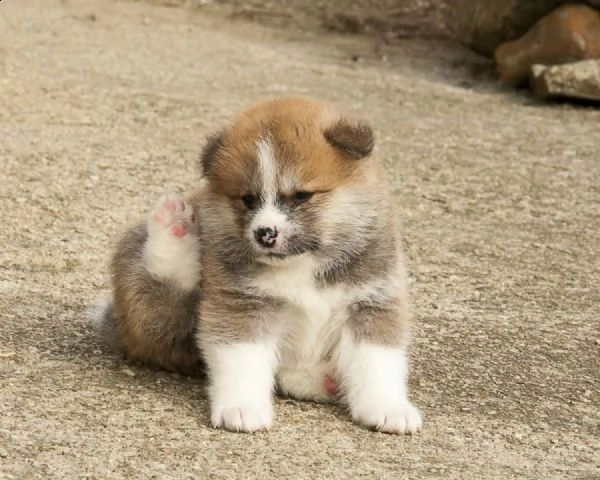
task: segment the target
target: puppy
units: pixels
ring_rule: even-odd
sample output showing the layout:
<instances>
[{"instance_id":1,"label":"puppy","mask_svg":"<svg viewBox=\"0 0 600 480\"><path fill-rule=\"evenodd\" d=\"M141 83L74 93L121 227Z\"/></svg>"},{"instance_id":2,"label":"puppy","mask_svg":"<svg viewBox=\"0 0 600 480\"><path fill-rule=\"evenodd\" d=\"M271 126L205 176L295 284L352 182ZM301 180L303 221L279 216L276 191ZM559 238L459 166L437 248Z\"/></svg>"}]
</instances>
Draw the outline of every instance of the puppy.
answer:
<instances>
[{"instance_id":1,"label":"puppy","mask_svg":"<svg viewBox=\"0 0 600 480\"><path fill-rule=\"evenodd\" d=\"M113 261L113 300L101 313L100 328L115 346L132 358L174 370L193 371L206 365L213 426L247 432L268 429L273 423L272 395L276 387L282 394L305 400L330 401L333 388L357 423L388 433L413 433L421 429L421 416L407 397L409 315L406 282L392 202L385 186L377 160L372 155L374 137L370 126L336 112L332 107L309 99L287 98L262 103L242 113L231 125L209 139L201 158L203 183L191 197L166 196L160 199L145 224L131 229L118 245Z\"/></svg>"}]
</instances>

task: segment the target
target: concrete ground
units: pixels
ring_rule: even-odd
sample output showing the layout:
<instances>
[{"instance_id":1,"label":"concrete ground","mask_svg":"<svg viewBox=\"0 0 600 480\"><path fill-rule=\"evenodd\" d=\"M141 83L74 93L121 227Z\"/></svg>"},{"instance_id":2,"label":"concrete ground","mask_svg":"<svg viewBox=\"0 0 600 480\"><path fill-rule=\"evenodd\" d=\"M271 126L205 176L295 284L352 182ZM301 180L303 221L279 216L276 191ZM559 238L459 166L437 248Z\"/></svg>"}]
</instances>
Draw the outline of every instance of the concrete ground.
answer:
<instances>
[{"instance_id":1,"label":"concrete ground","mask_svg":"<svg viewBox=\"0 0 600 480\"><path fill-rule=\"evenodd\" d=\"M299 478L600 479L600 128L600 110L589 106L545 105L497 86L481 72L480 60L446 45L412 41L374 48L375 40L250 24L205 11L108 0L4 0L0 5L0 364L0 478L161 478ZM411 275L415 321L410 394L425 416L424 431L413 437L388 436L354 426L340 407L276 400L277 423L269 433L250 435L225 433L209 427L205 394L199 381L123 363L92 336L84 311L108 286L107 263L112 242L128 223L141 216L161 192L190 189L197 180L196 159L204 137L245 106L261 98L294 93L313 95L355 111L375 125L379 149L396 192Z\"/></svg>"}]
</instances>

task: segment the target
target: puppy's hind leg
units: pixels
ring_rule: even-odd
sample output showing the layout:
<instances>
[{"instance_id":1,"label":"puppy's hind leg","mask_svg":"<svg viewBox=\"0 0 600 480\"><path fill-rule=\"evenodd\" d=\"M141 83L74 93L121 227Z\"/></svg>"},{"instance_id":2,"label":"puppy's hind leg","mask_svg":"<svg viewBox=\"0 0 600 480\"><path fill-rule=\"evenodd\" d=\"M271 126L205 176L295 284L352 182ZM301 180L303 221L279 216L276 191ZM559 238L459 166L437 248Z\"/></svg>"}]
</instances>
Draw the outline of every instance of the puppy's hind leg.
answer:
<instances>
[{"instance_id":1,"label":"puppy's hind leg","mask_svg":"<svg viewBox=\"0 0 600 480\"><path fill-rule=\"evenodd\" d=\"M95 325L102 338L117 351L129 359L171 370L194 374L202 371L203 367L195 340L197 321L197 310L200 294L200 239L191 206L181 197L176 195L167 195L160 198L148 215L146 222L128 229L117 244L111 263L113 294L112 301L96 309Z\"/></svg>"},{"instance_id":2,"label":"puppy's hind leg","mask_svg":"<svg viewBox=\"0 0 600 480\"><path fill-rule=\"evenodd\" d=\"M147 270L158 279L174 282L184 290L191 290L198 285L200 274L200 247L197 235L194 231L194 213L191 206L180 196L173 194L168 194L159 198L153 209L149 212L147 222L148 236L144 249L144 260Z\"/></svg>"}]
</instances>

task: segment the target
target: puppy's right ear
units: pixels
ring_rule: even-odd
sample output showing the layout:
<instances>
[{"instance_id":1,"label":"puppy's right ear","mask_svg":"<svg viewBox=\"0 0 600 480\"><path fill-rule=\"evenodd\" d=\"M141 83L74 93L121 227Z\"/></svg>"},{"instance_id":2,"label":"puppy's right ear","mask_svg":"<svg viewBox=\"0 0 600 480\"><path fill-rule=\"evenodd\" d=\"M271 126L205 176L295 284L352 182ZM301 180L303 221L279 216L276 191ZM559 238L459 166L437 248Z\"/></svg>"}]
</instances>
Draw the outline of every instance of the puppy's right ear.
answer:
<instances>
[{"instance_id":1,"label":"puppy's right ear","mask_svg":"<svg viewBox=\"0 0 600 480\"><path fill-rule=\"evenodd\" d=\"M208 136L204 147L200 156L199 162L201 169L203 175L209 174L217 159L220 151L223 145L224 132L221 132Z\"/></svg>"}]
</instances>

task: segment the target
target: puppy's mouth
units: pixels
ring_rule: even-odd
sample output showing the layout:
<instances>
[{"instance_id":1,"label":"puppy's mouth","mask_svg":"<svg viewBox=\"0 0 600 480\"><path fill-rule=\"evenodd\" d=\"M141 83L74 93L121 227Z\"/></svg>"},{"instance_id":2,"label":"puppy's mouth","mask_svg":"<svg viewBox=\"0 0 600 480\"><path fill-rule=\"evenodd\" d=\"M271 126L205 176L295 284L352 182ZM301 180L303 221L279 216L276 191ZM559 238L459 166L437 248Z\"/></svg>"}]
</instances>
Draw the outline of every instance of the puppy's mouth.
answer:
<instances>
[{"instance_id":1,"label":"puppy's mouth","mask_svg":"<svg viewBox=\"0 0 600 480\"><path fill-rule=\"evenodd\" d=\"M289 252L285 253L267 252L263 252L255 259L260 263L273 266L280 266L286 265L294 261L303 257L306 252Z\"/></svg>"},{"instance_id":2,"label":"puppy's mouth","mask_svg":"<svg viewBox=\"0 0 600 480\"><path fill-rule=\"evenodd\" d=\"M281 253L269 252L265 255L269 258L274 259L278 259L282 260L287 258L288 256L287 254Z\"/></svg>"},{"instance_id":3,"label":"puppy's mouth","mask_svg":"<svg viewBox=\"0 0 600 480\"><path fill-rule=\"evenodd\" d=\"M269 252L261 252L257 260L267 263L278 264L297 257L302 254L285 253Z\"/></svg>"},{"instance_id":4,"label":"puppy's mouth","mask_svg":"<svg viewBox=\"0 0 600 480\"><path fill-rule=\"evenodd\" d=\"M295 256L291 256L286 254L281 253L267 252L269 253L263 252L255 258L257 262L266 265L275 266L284 265L288 263L291 258L295 258Z\"/></svg>"},{"instance_id":5,"label":"puppy's mouth","mask_svg":"<svg viewBox=\"0 0 600 480\"><path fill-rule=\"evenodd\" d=\"M284 249L283 251L270 251L266 249L260 249L259 254L261 257L270 259L275 260L282 260L294 258L298 257L310 252L314 251L316 248L310 245L296 245L292 247Z\"/></svg>"}]
</instances>

